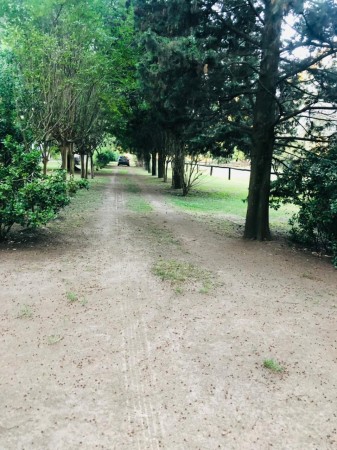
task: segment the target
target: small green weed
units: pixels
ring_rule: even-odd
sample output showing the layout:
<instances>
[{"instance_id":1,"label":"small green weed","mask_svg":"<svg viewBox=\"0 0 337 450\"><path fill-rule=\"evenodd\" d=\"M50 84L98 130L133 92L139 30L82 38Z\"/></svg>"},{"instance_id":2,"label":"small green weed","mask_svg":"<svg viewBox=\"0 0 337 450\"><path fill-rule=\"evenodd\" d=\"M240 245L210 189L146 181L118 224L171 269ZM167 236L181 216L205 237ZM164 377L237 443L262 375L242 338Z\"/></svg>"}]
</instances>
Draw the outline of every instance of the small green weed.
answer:
<instances>
[{"instance_id":1,"label":"small green weed","mask_svg":"<svg viewBox=\"0 0 337 450\"><path fill-rule=\"evenodd\" d=\"M78 299L78 297L76 293L72 292L67 292L66 296L67 296L68 301L72 303L72 302L76 302Z\"/></svg>"},{"instance_id":2,"label":"small green weed","mask_svg":"<svg viewBox=\"0 0 337 450\"><path fill-rule=\"evenodd\" d=\"M47 337L47 344L50 345L54 345L59 342L63 339L63 336L59 335L51 335Z\"/></svg>"},{"instance_id":3,"label":"small green weed","mask_svg":"<svg viewBox=\"0 0 337 450\"><path fill-rule=\"evenodd\" d=\"M263 366L273 372L280 373L284 372L285 368L278 363L278 362L273 359L265 359L263 362Z\"/></svg>"},{"instance_id":4,"label":"small green weed","mask_svg":"<svg viewBox=\"0 0 337 450\"><path fill-rule=\"evenodd\" d=\"M31 319L33 316L33 312L30 306L28 305L23 305L18 313L16 317L18 318L27 319Z\"/></svg>"}]
</instances>

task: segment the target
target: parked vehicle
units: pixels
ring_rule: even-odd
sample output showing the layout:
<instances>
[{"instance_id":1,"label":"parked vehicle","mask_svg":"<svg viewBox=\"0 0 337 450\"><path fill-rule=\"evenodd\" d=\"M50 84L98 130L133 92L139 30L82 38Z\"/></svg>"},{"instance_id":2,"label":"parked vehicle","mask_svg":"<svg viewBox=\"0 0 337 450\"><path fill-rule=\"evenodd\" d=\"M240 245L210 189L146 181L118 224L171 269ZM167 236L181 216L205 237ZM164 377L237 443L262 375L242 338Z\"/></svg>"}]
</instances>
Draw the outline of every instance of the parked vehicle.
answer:
<instances>
[{"instance_id":1,"label":"parked vehicle","mask_svg":"<svg viewBox=\"0 0 337 450\"><path fill-rule=\"evenodd\" d=\"M129 158L128 158L125 156L120 156L118 159L117 165L119 166L122 165L130 166L130 163Z\"/></svg>"}]
</instances>

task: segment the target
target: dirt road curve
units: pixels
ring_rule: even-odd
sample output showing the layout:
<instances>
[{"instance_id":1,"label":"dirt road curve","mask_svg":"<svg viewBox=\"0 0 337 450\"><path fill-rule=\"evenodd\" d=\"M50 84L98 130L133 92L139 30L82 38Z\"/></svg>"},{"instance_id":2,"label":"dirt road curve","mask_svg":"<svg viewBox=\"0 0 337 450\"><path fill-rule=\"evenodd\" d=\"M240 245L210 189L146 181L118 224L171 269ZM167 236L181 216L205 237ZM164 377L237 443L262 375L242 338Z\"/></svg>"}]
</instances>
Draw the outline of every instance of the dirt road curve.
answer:
<instances>
[{"instance_id":1,"label":"dirt road curve","mask_svg":"<svg viewBox=\"0 0 337 450\"><path fill-rule=\"evenodd\" d=\"M41 233L39 240L32 236L23 243L16 240L0 247L0 357L0 450L149 449L153 450L278 449L300 450L337 448L337 272L326 262L298 253L278 243L243 242L239 237L216 233L209 223L178 211L167 205L155 184L146 182L142 169L116 170L113 175L93 189L90 202L83 208L76 208ZM190 280L177 288L153 274L153 268L159 261L192 262L198 269L210 274L212 280L205 290ZM151 203L153 209L150 213L135 212L130 206L130 183L140 186L142 200ZM282 373L275 373L263 367L263 360L273 358L286 368Z\"/></svg>"}]
</instances>

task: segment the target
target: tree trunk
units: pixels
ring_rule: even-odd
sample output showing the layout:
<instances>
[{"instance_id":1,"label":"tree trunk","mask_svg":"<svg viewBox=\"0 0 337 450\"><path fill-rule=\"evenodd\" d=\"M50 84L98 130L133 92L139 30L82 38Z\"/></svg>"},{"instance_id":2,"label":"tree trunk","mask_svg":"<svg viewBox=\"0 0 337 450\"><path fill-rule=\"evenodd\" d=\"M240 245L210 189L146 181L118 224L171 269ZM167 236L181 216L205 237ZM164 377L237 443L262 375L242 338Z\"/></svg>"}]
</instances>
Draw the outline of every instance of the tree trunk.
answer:
<instances>
[{"instance_id":1,"label":"tree trunk","mask_svg":"<svg viewBox=\"0 0 337 450\"><path fill-rule=\"evenodd\" d=\"M62 162L61 169L67 171L68 169L68 156L69 148L68 144L64 143L62 143L61 146L61 152Z\"/></svg>"},{"instance_id":2,"label":"tree trunk","mask_svg":"<svg viewBox=\"0 0 337 450\"><path fill-rule=\"evenodd\" d=\"M244 238L261 240L270 239L269 218L270 177L274 144L274 133L277 103L276 98L276 92L278 75L281 28L283 15L283 2L275 2L271 0L265 0L265 24L262 36L262 53L260 65L260 74L254 109L251 158L251 173L249 187L248 202Z\"/></svg>"},{"instance_id":3,"label":"tree trunk","mask_svg":"<svg viewBox=\"0 0 337 450\"><path fill-rule=\"evenodd\" d=\"M85 173L85 156L82 152L80 155L81 165L81 178L86 178Z\"/></svg>"},{"instance_id":4,"label":"tree trunk","mask_svg":"<svg viewBox=\"0 0 337 450\"><path fill-rule=\"evenodd\" d=\"M95 175L94 174L94 167L93 154L90 154L90 169L91 179L93 179Z\"/></svg>"},{"instance_id":5,"label":"tree trunk","mask_svg":"<svg viewBox=\"0 0 337 450\"><path fill-rule=\"evenodd\" d=\"M162 149L161 148L158 152L158 178L164 178L165 168L165 158L164 153Z\"/></svg>"},{"instance_id":6,"label":"tree trunk","mask_svg":"<svg viewBox=\"0 0 337 450\"><path fill-rule=\"evenodd\" d=\"M47 170L48 158L47 156L43 156L43 174L45 175L47 174Z\"/></svg>"},{"instance_id":7,"label":"tree trunk","mask_svg":"<svg viewBox=\"0 0 337 450\"><path fill-rule=\"evenodd\" d=\"M85 165L85 178L88 179L88 172L89 160L89 156L90 155L86 154Z\"/></svg>"},{"instance_id":8,"label":"tree trunk","mask_svg":"<svg viewBox=\"0 0 337 450\"><path fill-rule=\"evenodd\" d=\"M156 176L157 172L157 153L154 149L151 153L152 170L152 176Z\"/></svg>"},{"instance_id":9,"label":"tree trunk","mask_svg":"<svg viewBox=\"0 0 337 450\"><path fill-rule=\"evenodd\" d=\"M70 148L69 155L69 172L71 177L75 176L74 175L74 165L75 167L74 160L74 155L72 149L73 148Z\"/></svg>"},{"instance_id":10,"label":"tree trunk","mask_svg":"<svg viewBox=\"0 0 337 450\"><path fill-rule=\"evenodd\" d=\"M185 160L184 149L183 145L179 142L177 142L175 146L175 149L172 170L172 188L175 189L183 189L184 185L184 172Z\"/></svg>"},{"instance_id":11,"label":"tree trunk","mask_svg":"<svg viewBox=\"0 0 337 450\"><path fill-rule=\"evenodd\" d=\"M144 158L145 168L149 174L151 172L150 163L150 156L151 155L148 154L144 155Z\"/></svg>"},{"instance_id":12,"label":"tree trunk","mask_svg":"<svg viewBox=\"0 0 337 450\"><path fill-rule=\"evenodd\" d=\"M166 159L165 163L164 176L164 180L163 180L166 184L168 177L168 167L170 162L169 159Z\"/></svg>"}]
</instances>

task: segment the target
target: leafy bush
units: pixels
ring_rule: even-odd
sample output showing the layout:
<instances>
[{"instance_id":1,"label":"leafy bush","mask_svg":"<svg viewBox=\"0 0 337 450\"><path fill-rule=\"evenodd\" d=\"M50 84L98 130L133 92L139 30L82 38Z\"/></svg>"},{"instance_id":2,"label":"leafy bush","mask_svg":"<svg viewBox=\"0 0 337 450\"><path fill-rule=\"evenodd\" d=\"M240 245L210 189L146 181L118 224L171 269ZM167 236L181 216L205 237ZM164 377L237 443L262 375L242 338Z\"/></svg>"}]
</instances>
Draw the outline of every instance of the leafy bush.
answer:
<instances>
[{"instance_id":1,"label":"leafy bush","mask_svg":"<svg viewBox=\"0 0 337 450\"><path fill-rule=\"evenodd\" d=\"M0 149L0 240L4 239L14 224L18 224L27 228L35 228L45 224L50 220L54 218L59 210L70 202L69 192L64 171L56 171L51 175L47 176L43 176L39 165L40 159L39 151L33 151L27 152L18 144L7 138Z\"/></svg>"},{"instance_id":2,"label":"leafy bush","mask_svg":"<svg viewBox=\"0 0 337 450\"><path fill-rule=\"evenodd\" d=\"M272 205L277 208L282 203L292 203L299 206L299 211L291 220L293 238L300 242L311 246L317 250L330 252L333 256L333 263L337 268L337 144L327 149L322 149L319 154L308 153L305 158L293 161L278 180L272 183Z\"/></svg>"},{"instance_id":3,"label":"leafy bush","mask_svg":"<svg viewBox=\"0 0 337 450\"><path fill-rule=\"evenodd\" d=\"M73 179L70 179L67 183L67 190L69 194L69 195L73 195L80 189L89 189L89 181L86 179L81 179L77 180Z\"/></svg>"},{"instance_id":4,"label":"leafy bush","mask_svg":"<svg viewBox=\"0 0 337 450\"><path fill-rule=\"evenodd\" d=\"M96 153L95 159L95 163L96 167L101 168L99 169L106 167L109 163L113 161L117 161L118 157L118 153L110 150L107 150Z\"/></svg>"}]
</instances>

